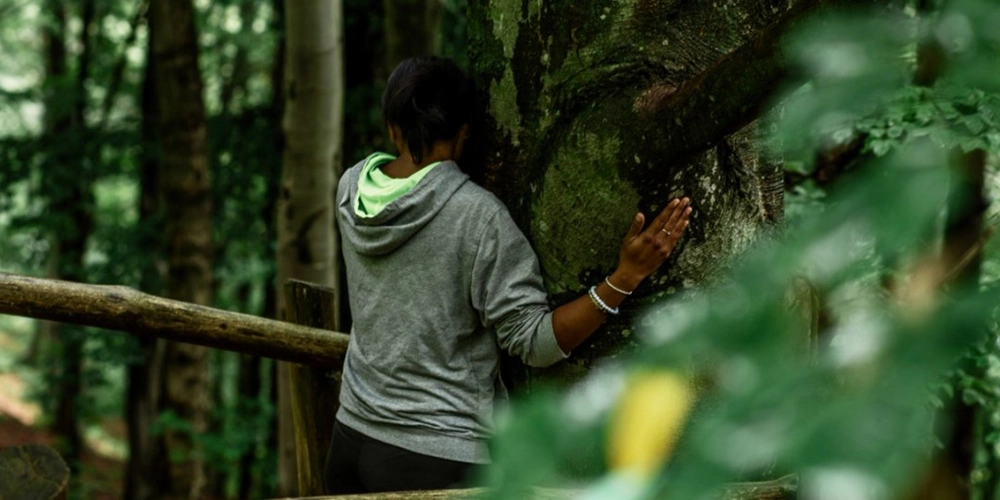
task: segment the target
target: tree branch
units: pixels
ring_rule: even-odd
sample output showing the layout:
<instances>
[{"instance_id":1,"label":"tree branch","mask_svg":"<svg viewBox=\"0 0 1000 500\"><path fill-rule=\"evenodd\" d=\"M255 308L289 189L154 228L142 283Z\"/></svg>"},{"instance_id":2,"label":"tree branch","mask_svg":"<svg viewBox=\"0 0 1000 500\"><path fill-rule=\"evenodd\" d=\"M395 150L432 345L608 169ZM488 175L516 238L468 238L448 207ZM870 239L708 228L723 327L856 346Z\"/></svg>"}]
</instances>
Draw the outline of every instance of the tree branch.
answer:
<instances>
[{"instance_id":1,"label":"tree branch","mask_svg":"<svg viewBox=\"0 0 1000 500\"><path fill-rule=\"evenodd\" d=\"M338 366L342 364L350 338L345 334L242 314L234 313L146 294L127 287L83 284L0 273L0 313L111 329L146 336L156 337L306 364Z\"/></svg>"},{"instance_id":2,"label":"tree branch","mask_svg":"<svg viewBox=\"0 0 1000 500\"><path fill-rule=\"evenodd\" d=\"M677 91L657 85L647 89L635 102L634 109L646 121L641 126L654 128L658 133L648 135L648 151L656 152L676 163L710 147L749 124L767 110L788 73L788 62L783 51L784 36L801 27L804 21L813 14L839 7L874 5L879 2L872 0L800 0L777 20L760 32L756 38L718 60L715 64L685 83Z\"/></svg>"},{"instance_id":3,"label":"tree branch","mask_svg":"<svg viewBox=\"0 0 1000 500\"><path fill-rule=\"evenodd\" d=\"M784 172L784 185L787 190L812 179L818 186L824 187L830 185L842 175L867 161L873 155L864 152L864 146L868 135L863 133L857 133L847 141L835 144L816 152L814 168L810 173L806 174L791 172Z\"/></svg>"}]
</instances>

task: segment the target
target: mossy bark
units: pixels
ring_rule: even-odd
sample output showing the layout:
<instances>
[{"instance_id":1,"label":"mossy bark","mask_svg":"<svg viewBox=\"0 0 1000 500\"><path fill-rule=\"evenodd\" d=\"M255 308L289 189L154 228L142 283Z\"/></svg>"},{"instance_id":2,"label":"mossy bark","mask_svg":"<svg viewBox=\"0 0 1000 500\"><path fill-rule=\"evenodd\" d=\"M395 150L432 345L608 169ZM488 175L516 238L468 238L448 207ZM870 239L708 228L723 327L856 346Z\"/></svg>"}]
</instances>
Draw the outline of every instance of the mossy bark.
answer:
<instances>
[{"instance_id":1,"label":"mossy bark","mask_svg":"<svg viewBox=\"0 0 1000 500\"><path fill-rule=\"evenodd\" d=\"M524 389L526 381L568 383L582 376L596 361L628 351L636 343L632 333L638 312L654 301L713 280L731 257L749 245L776 217L781 208L768 188L779 171L758 161L752 123L768 96L755 81L733 81L704 73L726 61L727 55L760 47L770 51L771 65L780 69L774 40L757 41L790 9L788 0L693 2L664 0L594 1L483 0L469 3L470 61L487 115L475 124L482 143L473 148L474 162L484 166L477 179L500 196L536 249L554 306L580 295L614 269L621 240L635 211L653 214L673 197L690 196L695 209L690 229L670 260L627 301L620 317L613 318L566 362L545 370L514 369L514 385ZM713 99L685 86L700 81L727 82L726 91ZM669 101L677 93L705 102L705 109L692 113L690 106ZM750 79L764 77L750 71Z\"/></svg>"}]
</instances>

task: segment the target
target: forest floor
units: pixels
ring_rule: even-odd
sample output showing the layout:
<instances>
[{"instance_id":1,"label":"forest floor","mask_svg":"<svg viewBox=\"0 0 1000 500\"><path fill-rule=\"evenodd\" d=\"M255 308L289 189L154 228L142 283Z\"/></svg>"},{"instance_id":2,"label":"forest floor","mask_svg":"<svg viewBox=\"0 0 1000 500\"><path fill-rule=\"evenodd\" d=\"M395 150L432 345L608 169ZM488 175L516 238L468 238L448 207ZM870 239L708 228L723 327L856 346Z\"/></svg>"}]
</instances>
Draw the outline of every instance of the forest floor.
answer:
<instances>
[{"instance_id":1,"label":"forest floor","mask_svg":"<svg viewBox=\"0 0 1000 500\"><path fill-rule=\"evenodd\" d=\"M28 397L25 382L16 370L0 368L0 448L33 444L53 445L54 436L40 425L39 418L41 413L38 405ZM71 497L98 500L121 499L125 462L99 440L88 436L85 440L86 445L81 462L81 470L79 481L75 481ZM120 418L102 420L100 426L101 433L121 440L125 440L125 424ZM9 336L0 331L0 351L9 357L14 350Z\"/></svg>"}]
</instances>

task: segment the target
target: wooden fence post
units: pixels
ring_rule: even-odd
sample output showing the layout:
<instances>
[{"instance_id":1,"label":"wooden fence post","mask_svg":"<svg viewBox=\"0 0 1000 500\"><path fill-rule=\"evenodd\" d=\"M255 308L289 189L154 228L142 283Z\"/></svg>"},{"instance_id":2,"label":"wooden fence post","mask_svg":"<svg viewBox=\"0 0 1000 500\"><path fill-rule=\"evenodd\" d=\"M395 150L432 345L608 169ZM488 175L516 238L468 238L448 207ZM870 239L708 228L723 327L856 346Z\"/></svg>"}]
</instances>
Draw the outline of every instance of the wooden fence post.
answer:
<instances>
[{"instance_id":1,"label":"wooden fence post","mask_svg":"<svg viewBox=\"0 0 1000 500\"><path fill-rule=\"evenodd\" d=\"M324 462L332 436L331 431L338 405L340 366L306 365L288 363L295 438L299 496L322 495ZM295 280L287 280L284 285L287 321L301 325L338 331L337 298L332 289Z\"/></svg>"}]
</instances>

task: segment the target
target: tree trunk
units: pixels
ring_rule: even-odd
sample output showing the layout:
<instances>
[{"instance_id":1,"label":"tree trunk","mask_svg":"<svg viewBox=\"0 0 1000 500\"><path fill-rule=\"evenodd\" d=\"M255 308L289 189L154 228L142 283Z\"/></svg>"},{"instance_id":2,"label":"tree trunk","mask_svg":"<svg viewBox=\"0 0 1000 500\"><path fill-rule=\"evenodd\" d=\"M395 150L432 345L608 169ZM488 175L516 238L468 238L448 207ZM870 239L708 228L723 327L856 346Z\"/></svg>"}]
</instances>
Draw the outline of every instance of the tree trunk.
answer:
<instances>
[{"instance_id":1,"label":"tree trunk","mask_svg":"<svg viewBox=\"0 0 1000 500\"><path fill-rule=\"evenodd\" d=\"M150 429L157 417L160 404L160 387L158 382L162 376L163 356L166 344L163 340L135 335L134 340L138 347L139 360L127 366L127 383L125 399L128 430L129 457L126 469L123 497L127 500L142 500L153 496L156 484L161 484L167 480L157 478L163 471L155 466L162 462L160 442L152 436ZM138 247L148 258L141 269L139 288L143 292L160 294L163 282L163 245L158 236L162 233L159 179L159 155L156 145L156 128L159 121L152 47L154 32L151 23L147 23L146 65L140 99L142 113L141 130L141 150L138 237Z\"/></svg>"},{"instance_id":2,"label":"tree trunk","mask_svg":"<svg viewBox=\"0 0 1000 500\"><path fill-rule=\"evenodd\" d=\"M278 34L279 38L273 57L270 80L271 88L270 118L272 123L279 123L283 116L284 100L283 86L286 39L284 31L284 0L272 0L272 7L274 14L271 20L271 29ZM256 491L261 498L276 493L273 489L265 489L264 485L270 485L271 481L262 481L259 476L251 477L255 462L275 463L278 459L280 448L277 444L278 426L279 419L276 414L272 413L270 432L263 436L263 445L268 452L262 459L258 460L255 453L250 453L242 459L239 498L250 498L249 491ZM261 214L267 224L268 255L271 262L278 262L271 243L277 241L277 205L281 172L281 165L272 165L267 186L267 203ZM277 319L278 286L276 268L271 268L266 281L263 309L263 317ZM261 365L268 368L266 381L262 380L261 398L266 397L275 409L279 407L275 362ZM273 136L274 146L278 152L283 152L284 148L283 132L275 126ZM269 390L263 391L265 384Z\"/></svg>"},{"instance_id":3,"label":"tree trunk","mask_svg":"<svg viewBox=\"0 0 1000 500\"><path fill-rule=\"evenodd\" d=\"M211 194L202 81L198 63L198 48L192 0L174 0L169 2L153 2L149 11L154 32L153 45L154 70L159 108L159 135L162 152L160 187L165 210L165 238L167 261L166 292L170 298L203 305L210 304L213 294ZM169 460L156 465L166 472L167 483L156 485L158 495L175 498L198 498L206 479L194 436L205 430L210 404L208 389L208 350L204 347L174 342L165 344L163 374L161 381L161 410L173 412L191 424L191 432L167 428L162 435L163 457Z\"/></svg>"},{"instance_id":4,"label":"tree trunk","mask_svg":"<svg viewBox=\"0 0 1000 500\"><path fill-rule=\"evenodd\" d=\"M389 73L402 61L413 56L431 55L438 52L440 27L443 11L441 0L383 0L384 18L384 29L386 52L386 66Z\"/></svg>"},{"instance_id":5,"label":"tree trunk","mask_svg":"<svg viewBox=\"0 0 1000 500\"><path fill-rule=\"evenodd\" d=\"M572 381L584 375L596 360L624 352L634 345L633 321L641 307L684 288L705 283L717 275L729 257L747 247L777 215L773 193L761 189L761 179L775 177L774 166L761 168L752 143L754 129L745 126L763 110L769 83L782 70L772 22L792 22L786 0L736 0L722 10L711 2L652 2L643 0L583 2L566 0L545 3L511 0L469 3L470 62L488 114L476 124L475 136L485 141L473 147L465 165L483 164L474 176L500 196L539 254L546 285L556 305L577 297L615 268L620 242L637 210L653 215L673 197L689 196L695 209L687 234L663 268L644 282L631 300L588 342L576 350L569 361L546 370L508 369L505 375L522 390L529 380ZM722 87L739 85L739 99L722 92ZM690 108L697 102L705 104L696 113ZM799 2L805 7L824 2ZM731 77L746 74L739 82Z\"/></svg>"},{"instance_id":6,"label":"tree trunk","mask_svg":"<svg viewBox=\"0 0 1000 500\"><path fill-rule=\"evenodd\" d=\"M70 110L62 98L68 93L67 85L68 79L66 41L67 16L65 4L56 0L50 0L45 3L45 12L48 18L43 25L43 37L45 49L44 110L43 120L44 134L50 155L46 158L50 172L57 172L63 160L56 155L65 148L60 147L72 124ZM42 321L38 325L24 360L36 366L45 366L50 360L42 358L51 355L52 339L58 336L54 330L58 325ZM49 276L56 275L54 255L49 255ZM57 184L46 175L42 190L47 191L51 184Z\"/></svg>"},{"instance_id":7,"label":"tree trunk","mask_svg":"<svg viewBox=\"0 0 1000 500\"><path fill-rule=\"evenodd\" d=\"M241 108L246 106L247 96L247 83L251 76L251 66L249 58L249 48L246 40L252 36L252 27L259 11L259 3L255 1L246 1L239 4L239 15L241 23L240 32L233 42L236 46L236 52L231 61L231 69L228 75L224 76L220 91L220 102L225 112L235 115Z\"/></svg>"},{"instance_id":8,"label":"tree trunk","mask_svg":"<svg viewBox=\"0 0 1000 500\"><path fill-rule=\"evenodd\" d=\"M945 230L942 258L948 284L959 286L979 286L982 254L985 243L983 232L985 215L990 204L986 196L986 150L978 149L966 153L958 152L954 153L953 178L955 188L949 201L947 226ZM948 463L945 470L952 473L953 477L939 476L938 488L949 484L960 498L970 498L973 492L975 457L978 440L984 439L976 421L990 418L991 410L976 403L967 401L963 396L964 389L960 385L951 401L950 421L951 431L946 443L945 453ZM987 368L976 363L975 357L983 356L975 350L964 359L962 370L979 380L988 380ZM991 491L987 482L983 491ZM986 469L996 474L996 469Z\"/></svg>"},{"instance_id":9,"label":"tree trunk","mask_svg":"<svg viewBox=\"0 0 1000 500\"><path fill-rule=\"evenodd\" d=\"M51 238L51 248L49 257L50 275L55 278L79 281L86 280L83 259L92 225L92 211L93 199L85 118L86 103L85 84L89 76L92 49L90 33L94 25L95 7L93 0L83 1L80 20L82 26L79 43L81 50L76 66L76 75L70 80L66 67L65 38L66 15L64 6L58 3L49 3L54 22L49 40L49 83L68 92L55 91L48 101L49 122L51 162L45 170L45 194L50 198L50 213L57 228ZM49 322L46 331L48 346L56 355L50 366L57 367L54 381L55 405L51 429L57 437L57 448L74 472L78 471L82 444L78 415L78 399L82 389L83 347L85 332L78 327Z\"/></svg>"},{"instance_id":10,"label":"tree trunk","mask_svg":"<svg viewBox=\"0 0 1000 500\"><path fill-rule=\"evenodd\" d=\"M952 156L952 191L949 196L940 267L946 272L942 286L979 286L983 249L985 245L984 218L989 205L986 193L986 150L963 152L956 150ZM925 498L971 498L973 491L976 448L980 445L982 424L991 411L965 399L961 382L953 381L957 386L947 401L950 430L944 441L944 449L935 456L925 473L920 489L908 498L914 500ZM945 72L949 63L947 50L936 36L926 36L917 41L917 58L913 84L920 87L933 87ZM987 380L986 368L975 363L978 352L973 351L964 358L960 370L979 380ZM927 19L934 15L935 3L929 0L918 0L915 5L918 14ZM983 491L991 491L989 482L983 485ZM989 464L995 464L995 460L989 459Z\"/></svg>"},{"instance_id":11,"label":"tree trunk","mask_svg":"<svg viewBox=\"0 0 1000 500\"><path fill-rule=\"evenodd\" d=\"M340 272L337 268L339 243L334 226L333 196L342 166L343 48L341 0L291 0L285 4L286 44L284 87L284 169L278 203L278 284L288 279L297 279L332 288L339 297ZM279 367L279 495L294 495L296 490L295 449L288 375L288 367ZM285 317L284 307L279 301L279 317Z\"/></svg>"},{"instance_id":12,"label":"tree trunk","mask_svg":"<svg viewBox=\"0 0 1000 500\"><path fill-rule=\"evenodd\" d=\"M352 117L344 123L344 161L348 167L374 150L388 148L384 137L386 132L379 113L381 90L387 77L387 57L385 53L385 33L387 29L383 9L383 2L373 2L366 0L344 0L345 60L345 113ZM349 310L349 305L341 299L341 307ZM350 313L346 309L343 314Z\"/></svg>"},{"instance_id":13,"label":"tree trunk","mask_svg":"<svg viewBox=\"0 0 1000 500\"><path fill-rule=\"evenodd\" d=\"M240 401L259 401L261 393L261 357L243 354L240 356L238 390ZM256 446L252 446L239 460L237 498L245 499L253 497L260 498L260 478L255 476L253 472L256 459Z\"/></svg>"},{"instance_id":14,"label":"tree trunk","mask_svg":"<svg viewBox=\"0 0 1000 500\"><path fill-rule=\"evenodd\" d=\"M45 105L44 126L50 154L47 159L46 175L43 181L43 191L53 198L53 209L61 196L57 196L53 189L63 190L60 180L54 178L56 174L69 170L62 164L69 159L64 142L72 125L70 109L60 97L67 94L66 84L69 79L67 67L66 42L65 36L67 24L65 5L58 1L48 1L46 7L50 17L45 25L44 37L46 46ZM41 322L29 356L38 366L50 370L58 363L57 356L62 345L58 323ZM80 436L74 425L69 429L60 429L61 425L53 421L53 431L62 445L59 451L64 454L68 451L73 456L80 443ZM49 275L57 278L59 269L58 241L53 237L54 248L48 257ZM58 385L58 373L52 379L54 385ZM74 457L67 457L72 462Z\"/></svg>"}]
</instances>

